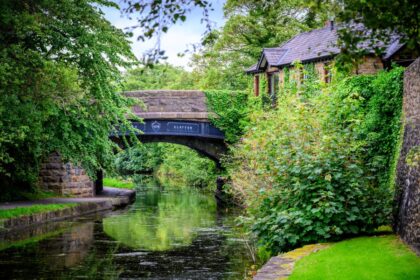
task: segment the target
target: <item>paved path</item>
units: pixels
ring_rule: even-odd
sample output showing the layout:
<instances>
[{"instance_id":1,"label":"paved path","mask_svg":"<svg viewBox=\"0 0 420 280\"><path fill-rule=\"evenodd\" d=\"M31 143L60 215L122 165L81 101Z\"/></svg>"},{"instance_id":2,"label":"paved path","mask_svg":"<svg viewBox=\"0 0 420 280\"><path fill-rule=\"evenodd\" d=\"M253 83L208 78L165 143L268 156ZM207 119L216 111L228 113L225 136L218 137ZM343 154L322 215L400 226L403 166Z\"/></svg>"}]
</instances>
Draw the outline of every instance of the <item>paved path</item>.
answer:
<instances>
[{"instance_id":1,"label":"paved path","mask_svg":"<svg viewBox=\"0 0 420 280\"><path fill-rule=\"evenodd\" d=\"M29 206L41 204L72 203L79 203L98 202L111 201L116 198L126 197L131 199L134 195L135 191L131 190L121 189L108 187L104 187L104 190L98 195L94 197L80 198L50 198L32 201L24 201L8 202L0 203L0 209L11 209L19 207Z\"/></svg>"}]
</instances>

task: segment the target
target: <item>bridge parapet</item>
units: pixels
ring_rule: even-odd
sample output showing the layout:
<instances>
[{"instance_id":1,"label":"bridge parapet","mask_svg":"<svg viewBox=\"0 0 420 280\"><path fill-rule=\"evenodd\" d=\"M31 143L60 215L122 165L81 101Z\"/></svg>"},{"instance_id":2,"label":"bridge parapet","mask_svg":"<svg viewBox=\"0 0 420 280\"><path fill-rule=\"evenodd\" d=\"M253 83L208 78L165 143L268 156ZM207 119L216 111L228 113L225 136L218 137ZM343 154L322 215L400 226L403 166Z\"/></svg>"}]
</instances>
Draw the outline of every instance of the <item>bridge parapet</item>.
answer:
<instances>
[{"instance_id":1,"label":"bridge parapet","mask_svg":"<svg viewBox=\"0 0 420 280\"><path fill-rule=\"evenodd\" d=\"M209 114L206 103L206 97L204 92L195 90L144 90L142 91L135 91L125 92L126 96L140 99L145 103L146 107L145 109L138 106L133 106L133 112L138 116L144 119L167 119L203 121L208 121Z\"/></svg>"}]
</instances>

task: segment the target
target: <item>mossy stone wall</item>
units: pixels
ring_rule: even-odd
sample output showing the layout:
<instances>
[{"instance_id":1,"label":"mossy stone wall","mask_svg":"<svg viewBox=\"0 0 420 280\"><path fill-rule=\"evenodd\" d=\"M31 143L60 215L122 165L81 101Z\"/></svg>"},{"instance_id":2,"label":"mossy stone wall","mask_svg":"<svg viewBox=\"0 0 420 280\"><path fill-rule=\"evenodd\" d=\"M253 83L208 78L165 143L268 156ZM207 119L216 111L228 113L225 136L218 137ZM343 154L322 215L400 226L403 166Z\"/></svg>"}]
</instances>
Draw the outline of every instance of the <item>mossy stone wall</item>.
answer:
<instances>
[{"instance_id":1,"label":"mossy stone wall","mask_svg":"<svg viewBox=\"0 0 420 280\"><path fill-rule=\"evenodd\" d=\"M397 209L395 219L394 227L396 231L406 243L408 243L420 256L420 163L417 157L412 157L416 160L407 160L407 157L411 157L414 151L420 147L420 58L419 58L406 69L404 76L404 97L403 101L404 123L404 133L401 152L397 168L397 173L396 184L397 188L396 199Z\"/></svg>"}]
</instances>

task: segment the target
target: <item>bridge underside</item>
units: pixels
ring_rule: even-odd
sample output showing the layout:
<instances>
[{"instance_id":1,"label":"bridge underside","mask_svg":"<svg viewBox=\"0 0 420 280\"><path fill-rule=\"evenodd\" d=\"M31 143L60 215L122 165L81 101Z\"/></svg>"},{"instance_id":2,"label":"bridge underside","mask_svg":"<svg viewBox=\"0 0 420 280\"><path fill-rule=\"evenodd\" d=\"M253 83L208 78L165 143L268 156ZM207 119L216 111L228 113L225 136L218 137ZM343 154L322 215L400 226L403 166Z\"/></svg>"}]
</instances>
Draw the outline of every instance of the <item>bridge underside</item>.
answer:
<instances>
[{"instance_id":1,"label":"bridge underside","mask_svg":"<svg viewBox=\"0 0 420 280\"><path fill-rule=\"evenodd\" d=\"M211 159L218 163L219 163L221 156L222 155L227 152L227 148L223 140L218 139L204 138L199 138L187 136L174 136L166 135L162 136L152 135L139 135L139 140L143 143L161 142L177 144L186 146L198 152L198 153Z\"/></svg>"},{"instance_id":2,"label":"bridge underside","mask_svg":"<svg viewBox=\"0 0 420 280\"><path fill-rule=\"evenodd\" d=\"M211 123L207 122L192 120L170 120L166 119L162 120L156 119L146 119L143 123L133 122L133 126L143 132L136 135L142 143L163 142L183 145L195 150L202 155L207 157L219 163L222 154L226 153L227 147L224 141L224 135L218 128L214 127ZM123 146L123 143L121 138L122 134L120 133L117 135L112 135L111 139Z\"/></svg>"}]
</instances>

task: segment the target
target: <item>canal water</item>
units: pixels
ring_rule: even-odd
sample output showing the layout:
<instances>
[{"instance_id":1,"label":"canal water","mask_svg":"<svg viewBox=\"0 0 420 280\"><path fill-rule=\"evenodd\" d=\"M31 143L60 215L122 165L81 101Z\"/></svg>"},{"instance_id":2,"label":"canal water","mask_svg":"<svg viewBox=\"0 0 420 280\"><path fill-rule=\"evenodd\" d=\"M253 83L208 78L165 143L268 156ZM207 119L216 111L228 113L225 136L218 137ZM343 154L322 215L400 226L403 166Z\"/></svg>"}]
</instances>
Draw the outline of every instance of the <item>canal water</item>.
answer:
<instances>
[{"instance_id":1,"label":"canal water","mask_svg":"<svg viewBox=\"0 0 420 280\"><path fill-rule=\"evenodd\" d=\"M200 192L191 188L169 189L151 183L137 187L137 201L126 209L77 219L70 221L50 223L38 228L20 232L18 236L13 236L14 241L0 240L0 279L204 279L244 279L252 262L251 248L242 234L234 228L235 213L230 210L218 209L213 195Z\"/></svg>"}]
</instances>

